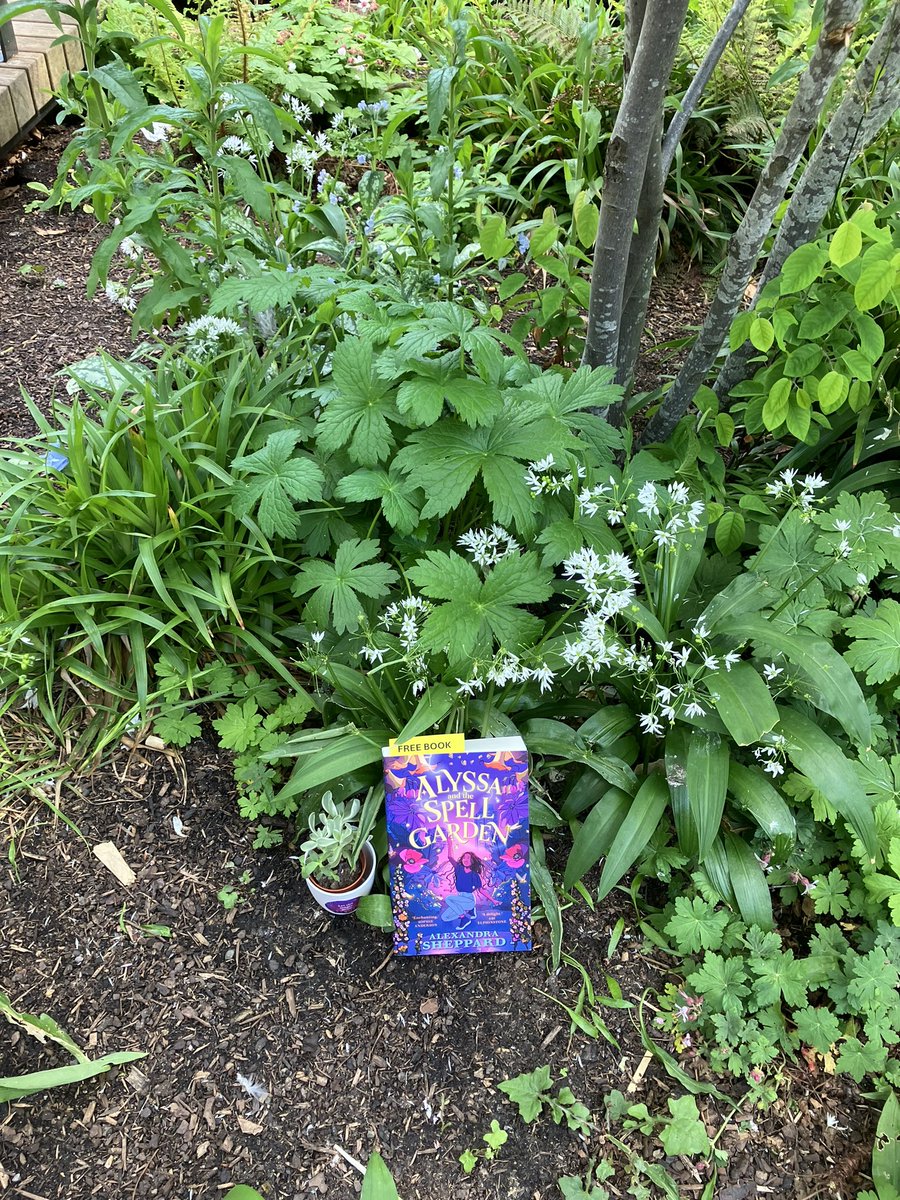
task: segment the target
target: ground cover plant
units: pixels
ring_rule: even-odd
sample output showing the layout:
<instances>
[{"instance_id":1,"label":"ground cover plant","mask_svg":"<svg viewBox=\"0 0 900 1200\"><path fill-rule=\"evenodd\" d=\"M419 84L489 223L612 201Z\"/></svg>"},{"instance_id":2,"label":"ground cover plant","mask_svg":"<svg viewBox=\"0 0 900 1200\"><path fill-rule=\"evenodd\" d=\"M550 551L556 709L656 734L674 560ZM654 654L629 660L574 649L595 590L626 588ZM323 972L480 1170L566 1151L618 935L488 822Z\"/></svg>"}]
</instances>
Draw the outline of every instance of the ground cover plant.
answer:
<instances>
[{"instance_id":1,"label":"ground cover plant","mask_svg":"<svg viewBox=\"0 0 900 1200\"><path fill-rule=\"evenodd\" d=\"M799 1054L810 1070L847 1077L885 1103L900 1082L897 953L900 922L900 748L897 744L900 536L896 489L897 210L862 173L841 191L848 167L888 128L900 93L900 6L829 0L808 28L787 8L730 55L751 90L772 36L807 64L794 83L781 64L766 112L772 153L754 143L744 158L751 185L733 190L732 233L708 315L675 376L637 395L633 385L662 223L722 199L723 152L703 180L689 180L692 143L677 134L699 104L678 46L704 24L702 6L649 4L580 12L430 10L410 24L410 40L370 74L337 45L339 14L319 15L305 74L294 55L312 25L289 7L258 15L211 12L187 18L159 4L128 38L100 32L93 6L59 6L81 20L88 63L66 86L64 110L82 121L43 205L85 208L111 226L95 257L88 285L131 313L140 343L131 359L100 355L69 367L49 413L25 399L39 432L0 462L0 599L6 704L28 704L83 762L128 732L184 749L211 732L232 756L239 805L258 850L280 853L377 782L386 739L432 731L522 735L533 757L533 875L552 971L565 966L568 909L630 899L639 933L671 963L671 982L630 1008L647 1050L687 1091L659 1114L613 1100L605 1128L637 1189L678 1187L622 1141L625 1133L659 1138L666 1157L701 1155L709 1172L722 1166L688 1083L712 1070L749 1111L775 1102L785 1062ZM503 1087L528 1122L545 1111L579 1137L601 1128L567 1086L539 1066ZM634 1004L584 976L570 1016L575 1037L605 1038L602 1007ZM402 43L407 9L388 4L349 23L390 42ZM560 1186L565 1196L603 1197L607 1168L598 1161ZM505 1145L493 1125L461 1164L470 1173ZM383 893L359 911L375 927L389 922ZM726 36L715 38L699 78L725 61ZM159 51L173 50L178 82L161 83ZM232 882L218 893L230 911L243 901Z\"/></svg>"}]
</instances>

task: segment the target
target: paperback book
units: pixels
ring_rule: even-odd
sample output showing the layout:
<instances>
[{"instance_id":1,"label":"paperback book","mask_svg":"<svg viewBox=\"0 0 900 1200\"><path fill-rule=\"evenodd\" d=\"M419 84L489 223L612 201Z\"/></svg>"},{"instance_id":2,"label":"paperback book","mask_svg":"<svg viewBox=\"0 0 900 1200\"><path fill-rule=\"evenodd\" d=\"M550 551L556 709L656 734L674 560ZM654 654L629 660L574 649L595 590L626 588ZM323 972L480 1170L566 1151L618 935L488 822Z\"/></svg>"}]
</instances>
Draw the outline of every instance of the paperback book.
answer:
<instances>
[{"instance_id":1,"label":"paperback book","mask_svg":"<svg viewBox=\"0 0 900 1200\"><path fill-rule=\"evenodd\" d=\"M531 950L528 805L528 756L521 738L464 740L461 735L434 736L384 748L383 758L395 953L406 956Z\"/></svg>"}]
</instances>

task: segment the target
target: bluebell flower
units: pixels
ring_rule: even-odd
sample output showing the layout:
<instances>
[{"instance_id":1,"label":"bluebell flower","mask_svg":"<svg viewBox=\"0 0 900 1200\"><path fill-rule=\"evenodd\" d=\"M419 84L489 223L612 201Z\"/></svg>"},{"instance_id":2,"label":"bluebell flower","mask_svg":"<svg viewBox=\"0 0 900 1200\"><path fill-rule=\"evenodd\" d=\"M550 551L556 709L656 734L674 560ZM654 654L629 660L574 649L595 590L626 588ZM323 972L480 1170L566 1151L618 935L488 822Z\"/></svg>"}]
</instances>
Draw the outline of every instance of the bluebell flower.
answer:
<instances>
[{"instance_id":1,"label":"bluebell flower","mask_svg":"<svg viewBox=\"0 0 900 1200\"><path fill-rule=\"evenodd\" d=\"M45 465L48 469L60 472L64 471L69 465L69 458L59 450L58 446L47 451L44 458Z\"/></svg>"},{"instance_id":2,"label":"bluebell flower","mask_svg":"<svg viewBox=\"0 0 900 1200\"><path fill-rule=\"evenodd\" d=\"M524 256L528 253L530 242L529 234L524 233L519 233L517 237L517 244L520 254Z\"/></svg>"}]
</instances>

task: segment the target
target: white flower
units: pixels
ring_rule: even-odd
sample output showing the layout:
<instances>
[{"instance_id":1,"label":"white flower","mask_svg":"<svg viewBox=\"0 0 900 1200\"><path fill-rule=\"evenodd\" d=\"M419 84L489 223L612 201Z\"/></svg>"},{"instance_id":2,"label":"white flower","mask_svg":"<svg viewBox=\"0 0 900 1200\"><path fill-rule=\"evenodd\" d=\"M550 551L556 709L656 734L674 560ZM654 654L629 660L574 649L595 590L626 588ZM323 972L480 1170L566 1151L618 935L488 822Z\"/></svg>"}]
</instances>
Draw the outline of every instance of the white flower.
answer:
<instances>
[{"instance_id":1,"label":"white flower","mask_svg":"<svg viewBox=\"0 0 900 1200\"><path fill-rule=\"evenodd\" d=\"M640 489L637 495L639 510L641 513L649 517L655 516L660 512L657 489L654 483L648 481Z\"/></svg>"},{"instance_id":2,"label":"white flower","mask_svg":"<svg viewBox=\"0 0 900 1200\"><path fill-rule=\"evenodd\" d=\"M686 706L684 711L687 718L702 717L706 715L706 711L700 704L695 701L693 701Z\"/></svg>"},{"instance_id":3,"label":"white flower","mask_svg":"<svg viewBox=\"0 0 900 1200\"><path fill-rule=\"evenodd\" d=\"M412 683L411 692L413 697L418 697L425 689L427 685L427 681L424 679L417 679Z\"/></svg>"},{"instance_id":4,"label":"white flower","mask_svg":"<svg viewBox=\"0 0 900 1200\"><path fill-rule=\"evenodd\" d=\"M779 677L783 672L783 668L777 667L774 663L764 664L763 673L767 681L772 681Z\"/></svg>"},{"instance_id":5,"label":"white flower","mask_svg":"<svg viewBox=\"0 0 900 1200\"><path fill-rule=\"evenodd\" d=\"M664 727L658 716L651 713L639 714L639 724L642 732L651 734L655 736L661 736L664 732Z\"/></svg>"},{"instance_id":6,"label":"white flower","mask_svg":"<svg viewBox=\"0 0 900 1200\"><path fill-rule=\"evenodd\" d=\"M729 652L724 655L723 662L727 672L730 672L731 668L739 662L741 661L741 657L739 653L733 652Z\"/></svg>"},{"instance_id":7,"label":"white flower","mask_svg":"<svg viewBox=\"0 0 900 1200\"><path fill-rule=\"evenodd\" d=\"M710 632L708 628L702 620L699 620L693 628L693 632L696 638L701 639L705 639L709 637Z\"/></svg>"},{"instance_id":8,"label":"white flower","mask_svg":"<svg viewBox=\"0 0 900 1200\"><path fill-rule=\"evenodd\" d=\"M673 503L680 504L687 504L689 499L689 493L687 488L682 482L676 482L669 485L667 490Z\"/></svg>"},{"instance_id":9,"label":"white flower","mask_svg":"<svg viewBox=\"0 0 900 1200\"><path fill-rule=\"evenodd\" d=\"M826 1127L833 1129L841 1133L847 1133L847 1127L840 1125L837 1117L830 1113L826 1114Z\"/></svg>"},{"instance_id":10,"label":"white flower","mask_svg":"<svg viewBox=\"0 0 900 1200\"><path fill-rule=\"evenodd\" d=\"M493 524L489 530L483 529L471 529L460 537L457 544L467 550L475 563L484 568L492 566L507 556L520 552L521 547L507 530L498 524Z\"/></svg>"},{"instance_id":11,"label":"white flower","mask_svg":"<svg viewBox=\"0 0 900 1200\"><path fill-rule=\"evenodd\" d=\"M531 670L531 678L539 683L541 694L549 690L555 678L555 673L545 663L539 667Z\"/></svg>"},{"instance_id":12,"label":"white flower","mask_svg":"<svg viewBox=\"0 0 900 1200\"><path fill-rule=\"evenodd\" d=\"M360 650L360 655L370 662L375 662L380 664L383 660L387 653L386 649L365 645Z\"/></svg>"},{"instance_id":13,"label":"white flower","mask_svg":"<svg viewBox=\"0 0 900 1200\"><path fill-rule=\"evenodd\" d=\"M710 655L705 655L703 661L703 666L707 669L714 672L719 670L719 661L717 657Z\"/></svg>"},{"instance_id":14,"label":"white flower","mask_svg":"<svg viewBox=\"0 0 900 1200\"><path fill-rule=\"evenodd\" d=\"M484 685L483 681L475 675L474 677L468 680L457 678L456 682L460 685L457 689L457 695L472 696L478 692L483 691Z\"/></svg>"},{"instance_id":15,"label":"white flower","mask_svg":"<svg viewBox=\"0 0 900 1200\"><path fill-rule=\"evenodd\" d=\"M321 644L324 639L325 635L324 631L315 631L310 634L312 642L316 644L317 646Z\"/></svg>"},{"instance_id":16,"label":"white flower","mask_svg":"<svg viewBox=\"0 0 900 1200\"><path fill-rule=\"evenodd\" d=\"M140 131L145 140L153 144L161 142L168 142L173 126L164 123L154 122L149 129L144 128Z\"/></svg>"},{"instance_id":17,"label":"white flower","mask_svg":"<svg viewBox=\"0 0 900 1200\"><path fill-rule=\"evenodd\" d=\"M847 532L850 528L850 521L843 519L836 519L834 523L834 530L841 532Z\"/></svg>"},{"instance_id":18,"label":"white flower","mask_svg":"<svg viewBox=\"0 0 900 1200\"><path fill-rule=\"evenodd\" d=\"M768 773L772 776L777 777L784 774L784 768L781 763L773 759L767 762L764 767L764 771Z\"/></svg>"},{"instance_id":19,"label":"white flower","mask_svg":"<svg viewBox=\"0 0 900 1200\"><path fill-rule=\"evenodd\" d=\"M804 477L802 481L802 486L804 490L813 491L826 487L826 482L822 476L818 474L812 474Z\"/></svg>"}]
</instances>

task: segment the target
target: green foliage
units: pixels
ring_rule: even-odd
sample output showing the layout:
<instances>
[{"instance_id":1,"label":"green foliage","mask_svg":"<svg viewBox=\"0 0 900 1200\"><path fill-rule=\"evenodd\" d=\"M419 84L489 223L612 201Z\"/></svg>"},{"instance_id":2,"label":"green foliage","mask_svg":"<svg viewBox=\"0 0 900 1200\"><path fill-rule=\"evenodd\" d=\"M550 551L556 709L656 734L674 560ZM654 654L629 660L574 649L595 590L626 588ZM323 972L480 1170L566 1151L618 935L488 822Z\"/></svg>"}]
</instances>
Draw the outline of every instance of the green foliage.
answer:
<instances>
[{"instance_id":1,"label":"green foliage","mask_svg":"<svg viewBox=\"0 0 900 1200\"><path fill-rule=\"evenodd\" d=\"M26 1098L52 1088L76 1083L105 1073L113 1066L145 1058L144 1052L113 1052L94 1060L89 1059L68 1034L47 1013L36 1016L21 1011L14 1007L7 995L0 993L0 1014L10 1023L26 1032L42 1044L50 1041L66 1050L75 1060L73 1064L0 1079L0 1102L9 1102Z\"/></svg>"},{"instance_id":2,"label":"green foliage","mask_svg":"<svg viewBox=\"0 0 900 1200\"><path fill-rule=\"evenodd\" d=\"M894 375L898 327L895 285L900 267L892 240L898 212L894 206L876 216L870 204L863 204L834 231L792 252L778 278L768 283L755 308L736 317L730 336L732 350L748 339L765 357L765 364L732 394L746 398L739 407L749 433L786 431L799 440L814 443L845 408L865 420L888 395Z\"/></svg>"},{"instance_id":3,"label":"green foliage","mask_svg":"<svg viewBox=\"0 0 900 1200\"><path fill-rule=\"evenodd\" d=\"M519 1115L528 1124L538 1118L545 1109L557 1125L564 1121L570 1129L576 1132L587 1132L590 1127L591 1112L576 1099L568 1085L552 1091L554 1084L549 1067L545 1066L500 1083L496 1086L518 1107Z\"/></svg>"}]
</instances>

